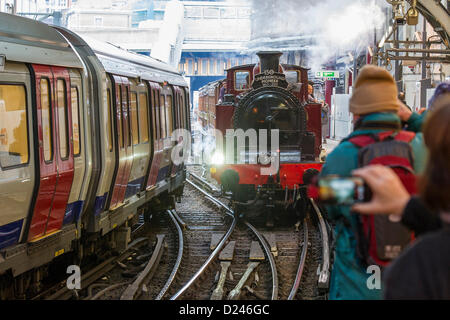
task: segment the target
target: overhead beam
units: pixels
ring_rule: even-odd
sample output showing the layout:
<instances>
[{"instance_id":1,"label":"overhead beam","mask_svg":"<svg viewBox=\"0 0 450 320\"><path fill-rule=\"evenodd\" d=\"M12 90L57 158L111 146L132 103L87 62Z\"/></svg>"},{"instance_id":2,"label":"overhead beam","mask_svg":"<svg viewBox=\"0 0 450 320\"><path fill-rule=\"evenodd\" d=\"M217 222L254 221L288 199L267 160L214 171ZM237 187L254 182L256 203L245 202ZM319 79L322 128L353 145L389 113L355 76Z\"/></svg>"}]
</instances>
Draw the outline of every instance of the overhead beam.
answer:
<instances>
[{"instance_id":1,"label":"overhead beam","mask_svg":"<svg viewBox=\"0 0 450 320\"><path fill-rule=\"evenodd\" d=\"M440 2L435 0L417 0L417 8L421 14L425 17L435 30L442 38L446 46L449 47L450 21L450 16L446 8L442 6ZM413 0L408 0L411 4Z\"/></svg>"}]
</instances>

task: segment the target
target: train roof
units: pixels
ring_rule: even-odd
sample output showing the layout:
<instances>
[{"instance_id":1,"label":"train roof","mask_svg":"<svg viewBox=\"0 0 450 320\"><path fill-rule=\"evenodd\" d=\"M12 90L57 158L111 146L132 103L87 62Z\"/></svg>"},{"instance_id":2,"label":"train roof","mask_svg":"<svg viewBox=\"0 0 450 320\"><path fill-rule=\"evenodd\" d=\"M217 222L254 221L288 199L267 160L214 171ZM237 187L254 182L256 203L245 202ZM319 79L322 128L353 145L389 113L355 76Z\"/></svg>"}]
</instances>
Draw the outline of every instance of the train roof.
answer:
<instances>
[{"instance_id":1,"label":"train roof","mask_svg":"<svg viewBox=\"0 0 450 320\"><path fill-rule=\"evenodd\" d=\"M134 77L160 82L166 81L175 85L184 86L188 85L175 68L163 62L144 55L137 54L110 44L95 40L86 36L81 36L71 31L61 27L48 25L44 23L27 18L4 13L0 13L0 45L2 49L0 55L5 55L7 60L29 63L33 63L68 67L83 68L83 64L80 57L74 47L82 48L90 56L96 56L106 71L113 74Z\"/></svg>"},{"instance_id":2,"label":"train roof","mask_svg":"<svg viewBox=\"0 0 450 320\"><path fill-rule=\"evenodd\" d=\"M99 62L105 71L113 74L132 77L139 77L142 79L158 82L168 81L170 84L183 86L187 86L187 84L182 76L178 73L176 69L165 63L150 57L135 53L111 44L99 41L90 37L80 35L63 27L55 26L53 27L66 37L69 41L78 51L82 51L87 56L94 56Z\"/></svg>"},{"instance_id":3,"label":"train roof","mask_svg":"<svg viewBox=\"0 0 450 320\"><path fill-rule=\"evenodd\" d=\"M7 60L29 63L46 64L78 68L82 68L82 64L77 55L72 49L67 40L53 28L44 23L30 19L5 13L0 13L0 39L1 55L5 55Z\"/></svg>"},{"instance_id":4,"label":"train roof","mask_svg":"<svg viewBox=\"0 0 450 320\"><path fill-rule=\"evenodd\" d=\"M184 86L187 85L180 73L173 67L167 64L166 63L144 55L135 53L108 43L99 41L86 36L81 36L91 48L100 61L107 72L117 74L133 77L140 77L146 80L151 80L160 82L167 81L172 84Z\"/></svg>"}]
</instances>

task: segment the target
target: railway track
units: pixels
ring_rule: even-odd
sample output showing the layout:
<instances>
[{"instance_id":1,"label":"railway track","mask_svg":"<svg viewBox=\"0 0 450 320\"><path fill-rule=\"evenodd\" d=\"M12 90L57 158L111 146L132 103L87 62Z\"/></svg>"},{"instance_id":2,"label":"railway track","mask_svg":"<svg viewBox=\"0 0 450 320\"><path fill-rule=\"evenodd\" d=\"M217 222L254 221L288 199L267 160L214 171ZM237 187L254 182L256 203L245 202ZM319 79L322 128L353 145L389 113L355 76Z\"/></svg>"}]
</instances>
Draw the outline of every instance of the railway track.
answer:
<instances>
[{"instance_id":1,"label":"railway track","mask_svg":"<svg viewBox=\"0 0 450 320\"><path fill-rule=\"evenodd\" d=\"M82 274L81 278L81 282L84 288L87 288L96 281L102 277L108 272L116 267L117 264L121 264L133 254L133 249L138 248L148 242L148 238L140 237L130 243L127 249L119 255L111 257L92 268L87 272ZM69 289L66 284L66 280L64 280L51 287L31 299L34 300L67 300L72 298L79 299L80 297L78 291Z\"/></svg>"},{"instance_id":2,"label":"railway track","mask_svg":"<svg viewBox=\"0 0 450 320\"><path fill-rule=\"evenodd\" d=\"M322 298L320 290L326 289L329 263L328 256L329 252L326 226L317 206L312 206L313 211L294 229L291 225L273 229L258 229L248 221L238 219L236 213L229 207L216 186L195 174L189 176L182 202L174 209L155 215L148 226L141 225L136 228L141 233L145 228L147 240L140 243L131 243L127 251L116 257L111 258L82 276L83 290L75 291L62 287L51 294L47 293L38 298L57 299L69 299L73 298L91 300L104 299L121 300L203 299L273 299L315 299ZM137 259L145 255L147 260Z\"/></svg>"},{"instance_id":3,"label":"railway track","mask_svg":"<svg viewBox=\"0 0 450 320\"><path fill-rule=\"evenodd\" d=\"M197 175L190 175L188 183L212 203L221 209L233 219L228 230L222 238L211 254L193 276L170 299L177 299L184 298L193 299L218 298L213 295L206 297L198 292L211 291L215 288L207 284L219 282L222 287L225 282L231 287L242 289L246 289L247 293L246 297L251 297L259 299L291 299L298 298L297 294L301 286L307 260L308 245L313 241L317 243L318 237L310 239L312 232L308 232L308 225L312 224L312 220L308 217L303 220L302 232L297 233L298 246L292 246L292 241L287 241L291 248L280 248L280 253L291 259L292 247L297 248L298 264L292 280L292 285L288 290L283 282L283 293L279 295L279 286L277 266L273 251L273 243L269 245L267 238L270 238L270 234L280 237L281 233L273 233L265 231L264 235L247 221L237 222L233 210L204 189L216 191L214 186ZM242 284L236 279L224 281L221 272L219 277L213 277L213 270L223 269L224 262L221 260L217 261L219 255L230 242L236 242L236 251L247 252L253 239L257 240L264 252L264 261L259 267L260 271L255 272L257 281L249 282ZM321 244L325 247L322 251L320 268L321 272L328 271L327 266L329 266L328 256L328 240L327 235ZM236 258L238 266L234 268L238 275L245 276L251 261L245 266L245 258L241 256ZM288 262L283 262L284 257L277 260L284 272L288 269L287 264L292 269L292 259ZM259 290L251 286L256 282L264 283ZM316 255L308 260L315 260L316 266L320 265ZM309 268L309 278L315 278L311 273L313 268ZM232 295L220 297L232 299ZM203 285L198 284L199 279L203 280ZM283 280L293 277L284 276ZM263 279L258 274L263 274ZM209 278L209 282L204 280ZM253 283L249 287L248 283ZM302 282L304 286L306 281Z\"/></svg>"}]
</instances>

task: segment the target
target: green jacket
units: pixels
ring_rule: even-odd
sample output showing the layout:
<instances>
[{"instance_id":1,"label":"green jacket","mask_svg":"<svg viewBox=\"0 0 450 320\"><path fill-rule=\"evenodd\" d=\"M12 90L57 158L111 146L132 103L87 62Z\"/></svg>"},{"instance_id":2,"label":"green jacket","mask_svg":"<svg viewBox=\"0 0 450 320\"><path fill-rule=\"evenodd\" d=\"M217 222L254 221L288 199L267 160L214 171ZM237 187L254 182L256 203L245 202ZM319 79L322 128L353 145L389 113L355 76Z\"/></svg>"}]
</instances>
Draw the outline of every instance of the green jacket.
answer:
<instances>
[{"instance_id":1,"label":"green jacket","mask_svg":"<svg viewBox=\"0 0 450 320\"><path fill-rule=\"evenodd\" d=\"M330 299L382 299L382 290L373 289L369 290L366 284L368 279L373 273L367 273L364 267L358 260L356 253L356 242L353 230L356 228L357 216L350 213L350 207L336 206L327 206L327 214L329 219L334 220L335 224L335 255L330 282ZM352 170L356 169L358 165L357 160L358 149L351 142L343 141L327 156L326 161L321 171L321 176L336 174L342 176L351 176ZM414 158L414 168L417 173L423 172L426 156L425 147L423 141L422 133L417 133L415 137L411 142ZM364 117L363 122L372 121L389 124L400 124L400 120L396 114L392 113L373 113ZM371 133L378 133L386 130L356 130L348 136L351 137Z\"/></svg>"},{"instance_id":2,"label":"green jacket","mask_svg":"<svg viewBox=\"0 0 450 320\"><path fill-rule=\"evenodd\" d=\"M421 132L422 128L422 125L425 119L427 111L425 111L425 112L420 115L420 114L413 112L410 117L406 123L407 125L405 130L415 132Z\"/></svg>"}]
</instances>

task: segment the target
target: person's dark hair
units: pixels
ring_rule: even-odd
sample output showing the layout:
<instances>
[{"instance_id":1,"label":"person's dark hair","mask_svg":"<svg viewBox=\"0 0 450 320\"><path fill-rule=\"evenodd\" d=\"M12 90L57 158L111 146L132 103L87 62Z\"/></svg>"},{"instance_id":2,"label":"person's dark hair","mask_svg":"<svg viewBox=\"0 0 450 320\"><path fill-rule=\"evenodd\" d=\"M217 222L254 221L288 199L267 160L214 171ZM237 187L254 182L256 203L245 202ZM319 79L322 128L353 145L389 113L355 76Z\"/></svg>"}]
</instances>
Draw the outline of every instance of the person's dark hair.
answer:
<instances>
[{"instance_id":1,"label":"person's dark hair","mask_svg":"<svg viewBox=\"0 0 450 320\"><path fill-rule=\"evenodd\" d=\"M432 111L429 112L423 130L424 139L428 150L428 159L425 171L422 176L420 182L420 194L424 201L430 208L436 212L445 211L450 212L450 119L450 92L443 95L434 101Z\"/></svg>"}]
</instances>

